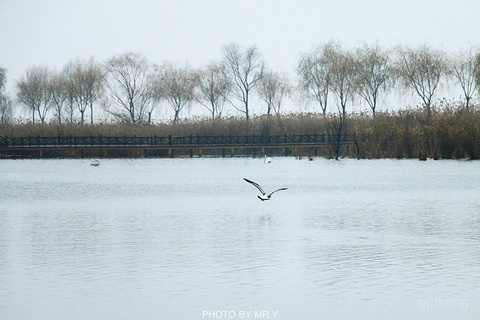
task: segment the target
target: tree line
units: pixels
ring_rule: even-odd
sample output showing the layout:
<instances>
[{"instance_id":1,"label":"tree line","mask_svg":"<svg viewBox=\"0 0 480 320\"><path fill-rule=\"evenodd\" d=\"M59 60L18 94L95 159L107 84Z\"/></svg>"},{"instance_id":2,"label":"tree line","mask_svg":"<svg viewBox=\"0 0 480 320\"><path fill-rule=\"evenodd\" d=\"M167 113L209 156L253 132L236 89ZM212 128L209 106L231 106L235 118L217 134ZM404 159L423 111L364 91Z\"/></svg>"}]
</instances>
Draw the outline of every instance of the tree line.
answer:
<instances>
[{"instance_id":1,"label":"tree line","mask_svg":"<svg viewBox=\"0 0 480 320\"><path fill-rule=\"evenodd\" d=\"M59 124L68 123L94 123L94 108L100 108L118 122L127 123L151 123L154 110L162 103L169 105L173 112L173 123L180 119L182 110L193 103L203 106L212 119L219 118L227 107L237 110L249 121L251 114L251 96L255 95L262 100L266 114L280 114L285 98L295 96L318 105L325 116L330 109L337 115L330 126L335 132L344 133L349 106L354 101L362 100L368 105L374 118L378 108L379 98L395 89L409 90L418 96L427 115L431 114L435 95L441 83L448 82L461 90L467 110L480 89L480 50L474 46L456 53L448 53L425 44L416 47L400 46L393 48L384 48L377 44L363 44L347 49L340 41L330 41L316 46L309 51L301 54L295 71L296 81L292 81L288 74L274 71L268 68L257 46L243 47L233 42L222 48L223 58L198 69L185 64L166 62L160 65L151 63L143 55L135 53L124 53L114 56L102 63L96 62L93 58L71 60L60 70L53 70L45 66L31 66L15 84L15 97L9 97L5 91L7 69L0 68L0 110L1 124L11 120L15 108L22 107L30 112L32 122L54 121Z\"/></svg>"}]
</instances>

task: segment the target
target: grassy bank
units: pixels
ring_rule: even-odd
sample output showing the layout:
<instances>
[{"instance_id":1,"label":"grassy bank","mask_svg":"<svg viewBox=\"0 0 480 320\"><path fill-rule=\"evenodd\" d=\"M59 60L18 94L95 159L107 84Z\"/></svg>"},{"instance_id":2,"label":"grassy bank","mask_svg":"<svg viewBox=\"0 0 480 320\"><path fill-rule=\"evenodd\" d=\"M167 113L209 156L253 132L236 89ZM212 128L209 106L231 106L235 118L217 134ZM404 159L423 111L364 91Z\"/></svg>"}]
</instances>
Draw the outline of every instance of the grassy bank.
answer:
<instances>
[{"instance_id":1,"label":"grassy bank","mask_svg":"<svg viewBox=\"0 0 480 320\"><path fill-rule=\"evenodd\" d=\"M463 158L480 159L480 111L478 107L471 107L467 109L463 107L445 107L440 110L434 108L430 117L421 109L379 114L373 119L367 116L361 116L354 118L351 128L355 132L368 134L359 141L358 158L423 158L446 159L459 159Z\"/></svg>"},{"instance_id":2,"label":"grassy bank","mask_svg":"<svg viewBox=\"0 0 480 320\"><path fill-rule=\"evenodd\" d=\"M474 106L466 107L451 105L432 109L431 114L427 115L422 108L375 114L375 118L366 113L348 115L344 133L356 133L358 138L355 147L343 150L342 155L359 158L425 158L458 159L463 158L480 159L480 107ZM48 124L14 123L0 126L0 135L17 136L125 136L152 136L225 135L255 135L302 134L325 133L331 124L339 119L336 115L325 116L315 113L293 113L280 116L264 116L254 117L247 123L242 117L232 117L214 120L202 118L195 118L177 122L148 125L143 124L101 123L93 125L65 124Z\"/></svg>"},{"instance_id":3,"label":"grassy bank","mask_svg":"<svg viewBox=\"0 0 480 320\"><path fill-rule=\"evenodd\" d=\"M94 125L66 124L60 125L56 123L45 124L19 123L12 123L5 125L0 125L0 135L17 136L87 136L96 136L100 135L107 136L153 136L157 136L220 135L282 134L286 133L305 134L325 131L323 116L315 113L293 113L278 117L274 116L269 117L265 116L253 117L247 123L243 117L231 117L213 120L209 118L194 118L173 122L154 124L100 123Z\"/></svg>"}]
</instances>

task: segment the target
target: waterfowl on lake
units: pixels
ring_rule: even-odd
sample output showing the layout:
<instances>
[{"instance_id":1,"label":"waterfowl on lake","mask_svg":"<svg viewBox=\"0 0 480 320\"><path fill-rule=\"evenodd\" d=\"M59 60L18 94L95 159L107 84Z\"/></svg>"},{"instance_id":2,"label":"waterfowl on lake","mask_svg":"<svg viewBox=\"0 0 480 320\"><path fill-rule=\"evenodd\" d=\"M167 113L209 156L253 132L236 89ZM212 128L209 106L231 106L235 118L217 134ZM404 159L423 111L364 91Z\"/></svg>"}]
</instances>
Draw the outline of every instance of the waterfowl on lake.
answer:
<instances>
[{"instance_id":1,"label":"waterfowl on lake","mask_svg":"<svg viewBox=\"0 0 480 320\"><path fill-rule=\"evenodd\" d=\"M265 154L264 163L271 163L272 161L272 160L269 156L268 158Z\"/></svg>"},{"instance_id":2,"label":"waterfowl on lake","mask_svg":"<svg viewBox=\"0 0 480 320\"><path fill-rule=\"evenodd\" d=\"M257 196L260 200L264 201L266 200L270 200L272 194L278 191L286 190L289 188L281 188L274 191L268 194L267 194L261 186L257 183L248 179L244 178L245 181L253 185L257 188L259 189L259 190L262 194L261 196Z\"/></svg>"},{"instance_id":3,"label":"waterfowl on lake","mask_svg":"<svg viewBox=\"0 0 480 320\"><path fill-rule=\"evenodd\" d=\"M100 164L99 160L95 159L92 159L91 163L89 164L92 166L99 166Z\"/></svg>"}]
</instances>

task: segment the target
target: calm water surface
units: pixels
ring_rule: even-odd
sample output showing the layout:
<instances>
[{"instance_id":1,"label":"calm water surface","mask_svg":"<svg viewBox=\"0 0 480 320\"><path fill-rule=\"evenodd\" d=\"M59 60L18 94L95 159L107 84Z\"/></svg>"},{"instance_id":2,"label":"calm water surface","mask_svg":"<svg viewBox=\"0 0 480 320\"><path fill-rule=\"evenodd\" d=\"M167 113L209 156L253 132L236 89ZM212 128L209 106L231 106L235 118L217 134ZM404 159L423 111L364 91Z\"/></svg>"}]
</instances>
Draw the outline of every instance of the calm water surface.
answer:
<instances>
[{"instance_id":1,"label":"calm water surface","mask_svg":"<svg viewBox=\"0 0 480 320\"><path fill-rule=\"evenodd\" d=\"M220 159L178 159L102 160L100 167L91 167L88 160L0 160L0 319L235 319L267 315L281 319L477 319L480 308L480 163L476 161L351 160L333 161L319 159L312 161L276 158L268 165L261 159L242 158ZM258 190L243 181L244 176L256 181L269 190L284 186L290 189L274 194L271 201L262 202L256 198Z\"/></svg>"}]
</instances>

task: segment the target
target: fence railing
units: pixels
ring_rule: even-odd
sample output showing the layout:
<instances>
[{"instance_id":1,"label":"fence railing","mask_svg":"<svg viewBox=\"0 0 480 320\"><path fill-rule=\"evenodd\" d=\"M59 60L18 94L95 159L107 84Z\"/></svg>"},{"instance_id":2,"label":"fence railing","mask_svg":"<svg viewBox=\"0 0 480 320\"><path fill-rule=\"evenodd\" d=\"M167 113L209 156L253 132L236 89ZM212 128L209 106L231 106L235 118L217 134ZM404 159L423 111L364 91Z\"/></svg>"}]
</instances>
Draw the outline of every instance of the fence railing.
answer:
<instances>
[{"instance_id":1,"label":"fence railing","mask_svg":"<svg viewBox=\"0 0 480 320\"><path fill-rule=\"evenodd\" d=\"M232 135L210 136L201 136L197 135L183 136L118 136L114 137L110 136L52 136L48 137L40 136L16 137L0 136L0 147L101 147L144 146L157 147L180 146L191 147L214 146L269 146L302 145L343 144L351 144L356 142L356 134L329 135L325 134L293 135L283 135L250 135L236 136Z\"/></svg>"}]
</instances>

